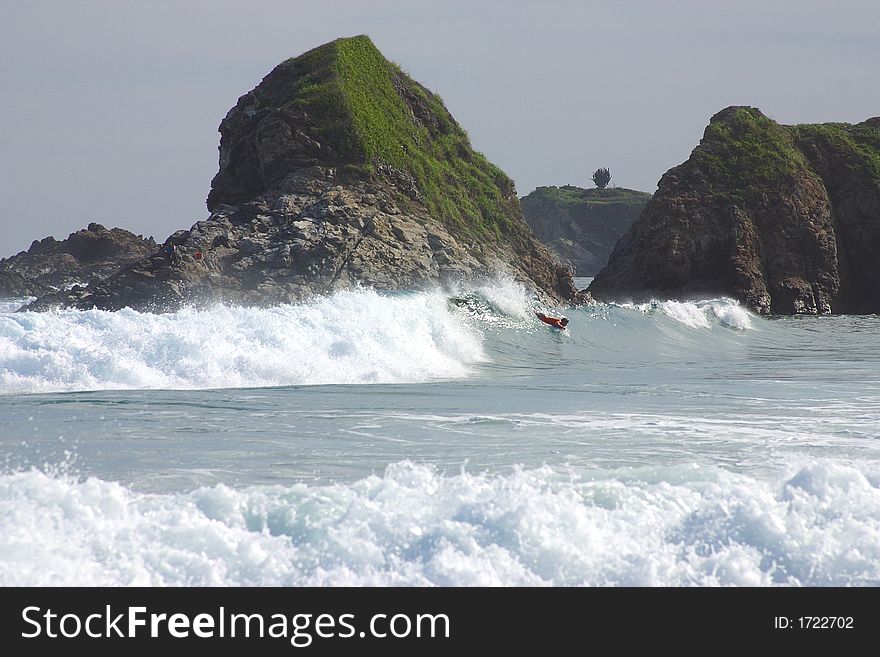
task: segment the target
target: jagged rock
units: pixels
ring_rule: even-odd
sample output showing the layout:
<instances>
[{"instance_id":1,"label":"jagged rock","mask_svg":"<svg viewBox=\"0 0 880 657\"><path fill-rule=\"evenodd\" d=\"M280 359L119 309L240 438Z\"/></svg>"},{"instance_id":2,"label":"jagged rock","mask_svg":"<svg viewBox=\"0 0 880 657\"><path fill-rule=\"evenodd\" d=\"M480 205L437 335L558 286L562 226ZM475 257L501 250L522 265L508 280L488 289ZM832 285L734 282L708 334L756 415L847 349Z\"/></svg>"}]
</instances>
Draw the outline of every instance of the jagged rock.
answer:
<instances>
[{"instance_id":1,"label":"jagged rock","mask_svg":"<svg viewBox=\"0 0 880 657\"><path fill-rule=\"evenodd\" d=\"M506 273L530 285L540 295L552 301L573 301L577 294L569 270L535 239L523 218L512 180L476 152L438 97L414 81L383 57L366 36L337 40L277 66L255 89L241 97L221 123L220 166L207 201L211 217L169 237L158 254L132 264L111 278L72 293L44 296L29 307L36 310L61 305L115 309L127 306L149 310L168 310L185 305L221 301L252 305L286 302L364 284L386 289L415 288L451 280Z\"/></svg>"},{"instance_id":2,"label":"jagged rock","mask_svg":"<svg viewBox=\"0 0 880 657\"><path fill-rule=\"evenodd\" d=\"M540 187L521 199L524 217L540 240L571 265L578 276L594 276L606 263L617 241L629 229L652 196L648 193L621 188L585 189L569 185L559 187Z\"/></svg>"},{"instance_id":3,"label":"jagged rock","mask_svg":"<svg viewBox=\"0 0 880 657\"><path fill-rule=\"evenodd\" d=\"M880 118L857 124L779 125L752 107L730 107L713 116L702 140L686 162L668 171L661 179L658 190L638 220L616 246L607 265L588 288L598 300L643 300L651 297L684 298L722 294L734 297L761 314L880 313Z\"/></svg>"},{"instance_id":4,"label":"jagged rock","mask_svg":"<svg viewBox=\"0 0 880 657\"><path fill-rule=\"evenodd\" d=\"M59 241L52 237L33 242L28 250L0 261L0 296L12 297L37 296L60 290L68 289L77 284L84 285L91 280L103 278L114 273L124 266L155 252L158 248L152 238L147 239L120 228L108 229L97 223L90 223L87 228L70 234L66 239Z\"/></svg>"}]
</instances>

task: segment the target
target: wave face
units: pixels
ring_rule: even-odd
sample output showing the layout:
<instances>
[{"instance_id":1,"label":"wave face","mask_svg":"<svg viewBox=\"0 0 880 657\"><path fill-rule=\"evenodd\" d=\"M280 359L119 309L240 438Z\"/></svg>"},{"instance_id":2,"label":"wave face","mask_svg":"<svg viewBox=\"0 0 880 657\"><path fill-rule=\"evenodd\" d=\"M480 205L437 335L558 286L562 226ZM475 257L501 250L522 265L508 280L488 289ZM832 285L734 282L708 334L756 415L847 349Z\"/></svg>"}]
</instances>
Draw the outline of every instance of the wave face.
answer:
<instances>
[{"instance_id":1,"label":"wave face","mask_svg":"<svg viewBox=\"0 0 880 657\"><path fill-rule=\"evenodd\" d=\"M155 495L135 493L121 485L92 478L82 481L32 470L0 476L0 583L4 585L439 585L448 586L539 585L744 585L880 585L880 476L831 462L812 463L770 482L711 468L680 467L592 473L587 477L549 468L515 469L507 475L442 474L429 467L401 461L388 467L382 476L371 476L348 485L255 487L237 490L221 485L181 494Z\"/></svg>"},{"instance_id":2,"label":"wave face","mask_svg":"<svg viewBox=\"0 0 880 657\"><path fill-rule=\"evenodd\" d=\"M14 313L17 302L0 309L0 394L100 390L249 388L298 385L384 383L414 383L471 376L479 364L492 360L532 363L547 343L546 328L532 316L537 306L520 285L501 281L466 290L382 294L367 289L340 293L301 304L262 309L218 306L205 310L188 310L167 314L140 313L129 309L116 312L67 310L45 313ZM652 338L699 349L698 338L685 329L752 328L752 316L733 301L722 299L695 303L673 302L619 306L613 305L564 311L573 320L567 336L574 336L571 348L582 351L568 360L592 359L596 353L623 354ZM668 336L668 325L679 332Z\"/></svg>"}]
</instances>

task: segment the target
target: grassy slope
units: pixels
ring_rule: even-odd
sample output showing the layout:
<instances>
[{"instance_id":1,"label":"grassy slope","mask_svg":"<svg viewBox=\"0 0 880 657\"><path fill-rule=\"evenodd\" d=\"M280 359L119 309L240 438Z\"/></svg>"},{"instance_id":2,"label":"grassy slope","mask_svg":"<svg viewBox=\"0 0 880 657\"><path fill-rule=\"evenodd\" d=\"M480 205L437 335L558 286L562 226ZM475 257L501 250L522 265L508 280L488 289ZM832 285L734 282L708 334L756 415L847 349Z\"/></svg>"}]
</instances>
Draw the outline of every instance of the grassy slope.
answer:
<instances>
[{"instance_id":1,"label":"grassy slope","mask_svg":"<svg viewBox=\"0 0 880 657\"><path fill-rule=\"evenodd\" d=\"M523 235L523 223L517 220L517 198L506 199L502 190L513 189L512 183L504 173L471 148L467 135L446 110L440 98L415 82L384 57L366 35L336 40L301 56L297 61L309 73L298 82L295 101L316 119L315 129L320 140L334 144L341 160L349 166L370 173L381 162L407 172L414 178L425 203L432 215L477 237L504 236L509 238ZM402 95L401 90L426 110L425 120L418 120Z\"/></svg>"}]
</instances>

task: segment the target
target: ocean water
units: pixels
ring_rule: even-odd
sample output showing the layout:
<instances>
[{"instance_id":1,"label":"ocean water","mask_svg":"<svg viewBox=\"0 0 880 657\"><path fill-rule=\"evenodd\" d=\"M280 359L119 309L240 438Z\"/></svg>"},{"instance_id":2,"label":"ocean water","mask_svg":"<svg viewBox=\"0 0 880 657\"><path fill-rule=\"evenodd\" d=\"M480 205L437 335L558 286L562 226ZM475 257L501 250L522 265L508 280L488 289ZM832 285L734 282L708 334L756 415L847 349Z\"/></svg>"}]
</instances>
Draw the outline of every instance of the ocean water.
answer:
<instances>
[{"instance_id":1,"label":"ocean water","mask_svg":"<svg viewBox=\"0 0 880 657\"><path fill-rule=\"evenodd\" d=\"M95 311L14 313L23 300L3 300L0 316L0 585L628 585L880 586L880 317L759 318L729 299L606 305L564 311L572 322L563 334L536 321L533 311L563 312L539 305L514 282L497 281L454 291L379 293L366 289L269 309L218 307L160 315Z\"/></svg>"}]
</instances>

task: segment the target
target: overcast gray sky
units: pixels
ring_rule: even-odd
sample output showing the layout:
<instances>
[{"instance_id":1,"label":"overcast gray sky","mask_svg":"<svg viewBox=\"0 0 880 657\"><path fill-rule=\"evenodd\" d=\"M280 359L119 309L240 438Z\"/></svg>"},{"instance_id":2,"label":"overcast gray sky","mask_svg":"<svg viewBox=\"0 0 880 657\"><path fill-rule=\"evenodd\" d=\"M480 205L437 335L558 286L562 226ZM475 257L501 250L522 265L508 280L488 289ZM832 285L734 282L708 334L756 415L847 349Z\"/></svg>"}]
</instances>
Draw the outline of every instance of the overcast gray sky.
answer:
<instances>
[{"instance_id":1,"label":"overcast gray sky","mask_svg":"<svg viewBox=\"0 0 880 657\"><path fill-rule=\"evenodd\" d=\"M339 36L368 33L386 56L402 65L412 76L442 96L475 145L514 178L521 196L539 185L586 184L593 169L610 166L615 184L653 192L663 171L687 158L712 113L731 104L752 104L780 122L860 121L880 114L880 0L870 0L604 1L432 0L152 0L2 0L0 18L0 257L9 255L50 234L60 238L94 220L162 238L207 216L204 201L217 166L218 124L229 108L279 62Z\"/></svg>"}]
</instances>

